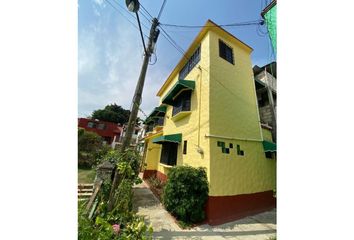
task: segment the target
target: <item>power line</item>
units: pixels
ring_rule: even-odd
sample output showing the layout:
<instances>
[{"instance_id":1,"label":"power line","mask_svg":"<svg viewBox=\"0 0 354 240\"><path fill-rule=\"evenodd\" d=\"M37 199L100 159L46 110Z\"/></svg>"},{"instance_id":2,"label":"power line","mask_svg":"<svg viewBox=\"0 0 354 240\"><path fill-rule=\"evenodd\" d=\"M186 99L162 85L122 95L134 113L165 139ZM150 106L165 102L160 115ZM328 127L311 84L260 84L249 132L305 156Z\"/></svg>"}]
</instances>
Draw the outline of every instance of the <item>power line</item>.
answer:
<instances>
[{"instance_id":1,"label":"power line","mask_svg":"<svg viewBox=\"0 0 354 240\"><path fill-rule=\"evenodd\" d=\"M264 24L264 20L253 20L255 21L250 21L237 23L223 24L215 26L207 26L210 27L230 27L243 26L256 25L260 25ZM184 25L170 24L160 23L160 25L167 27L184 28L199 28L206 27L203 25Z\"/></svg>"},{"instance_id":2,"label":"power line","mask_svg":"<svg viewBox=\"0 0 354 240\"><path fill-rule=\"evenodd\" d=\"M160 17L165 6L166 2L166 0L164 0L163 4L162 5L158 14L157 20L158 18L158 21Z\"/></svg>"},{"instance_id":3,"label":"power line","mask_svg":"<svg viewBox=\"0 0 354 240\"><path fill-rule=\"evenodd\" d=\"M139 30L139 28L131 21L123 14L121 13L119 9L114 6L109 0L105 0L108 4L120 14L135 27L135 28ZM148 37L147 35L143 33L144 36L148 38Z\"/></svg>"},{"instance_id":4,"label":"power line","mask_svg":"<svg viewBox=\"0 0 354 240\"><path fill-rule=\"evenodd\" d=\"M145 11L145 13L147 13L151 18L152 20L154 18L145 8L140 2L140 6L142 7L143 11Z\"/></svg>"},{"instance_id":5,"label":"power line","mask_svg":"<svg viewBox=\"0 0 354 240\"><path fill-rule=\"evenodd\" d=\"M141 27L140 19L138 13L139 12L136 12L136 16L138 23L140 33L143 44L145 54L149 54L148 53L146 49L144 38L143 33Z\"/></svg>"},{"instance_id":6,"label":"power line","mask_svg":"<svg viewBox=\"0 0 354 240\"><path fill-rule=\"evenodd\" d=\"M178 51L188 60L189 59L184 56L185 54L185 53L182 47L179 46L167 32L160 26L161 31L162 29L162 34L169 43Z\"/></svg>"},{"instance_id":7,"label":"power line","mask_svg":"<svg viewBox=\"0 0 354 240\"><path fill-rule=\"evenodd\" d=\"M150 19L145 15L143 11L140 11L140 12L145 19L150 23L152 22L152 19Z\"/></svg>"},{"instance_id":8,"label":"power line","mask_svg":"<svg viewBox=\"0 0 354 240\"><path fill-rule=\"evenodd\" d=\"M112 1L114 2L122 9L126 12L133 18L136 20L138 19L130 12L119 3L118 0L114 1L114 0ZM142 23L143 26L148 30L149 30L151 29ZM148 22L150 23L149 19Z\"/></svg>"},{"instance_id":9,"label":"power line","mask_svg":"<svg viewBox=\"0 0 354 240\"><path fill-rule=\"evenodd\" d=\"M186 54L182 48L174 41L164 29L160 27L160 28L167 36L167 37L163 34L162 34L175 49L176 49L188 62L189 58L187 58ZM199 64L199 66L210 74L216 82L217 82L231 94L236 97L238 98L239 96L234 93L226 86L214 76L213 75L213 74ZM169 37L170 39L170 40L168 39ZM173 41L170 41L171 40Z\"/></svg>"}]
</instances>

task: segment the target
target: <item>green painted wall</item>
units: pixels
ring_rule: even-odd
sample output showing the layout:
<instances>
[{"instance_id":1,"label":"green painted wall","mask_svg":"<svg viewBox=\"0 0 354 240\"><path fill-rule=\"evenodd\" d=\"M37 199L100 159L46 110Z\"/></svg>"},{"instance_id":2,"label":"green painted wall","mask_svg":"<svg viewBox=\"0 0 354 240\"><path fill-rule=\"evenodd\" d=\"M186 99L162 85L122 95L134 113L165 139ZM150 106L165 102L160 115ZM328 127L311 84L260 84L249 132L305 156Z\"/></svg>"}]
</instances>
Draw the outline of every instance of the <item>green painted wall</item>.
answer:
<instances>
[{"instance_id":1,"label":"green painted wall","mask_svg":"<svg viewBox=\"0 0 354 240\"><path fill-rule=\"evenodd\" d=\"M272 7L264 16L267 26L269 34L275 54L277 53L277 16L276 18L277 12L277 5L276 5Z\"/></svg>"}]
</instances>

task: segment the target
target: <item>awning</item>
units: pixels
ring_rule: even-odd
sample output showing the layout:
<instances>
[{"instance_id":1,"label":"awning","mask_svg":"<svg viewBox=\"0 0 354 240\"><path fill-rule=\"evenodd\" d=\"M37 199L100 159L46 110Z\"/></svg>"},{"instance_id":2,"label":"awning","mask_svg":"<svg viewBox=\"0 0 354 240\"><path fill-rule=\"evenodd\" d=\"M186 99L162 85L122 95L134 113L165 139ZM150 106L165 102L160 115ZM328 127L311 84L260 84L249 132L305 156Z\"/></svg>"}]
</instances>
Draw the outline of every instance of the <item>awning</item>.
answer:
<instances>
[{"instance_id":1,"label":"awning","mask_svg":"<svg viewBox=\"0 0 354 240\"><path fill-rule=\"evenodd\" d=\"M155 116L164 116L166 112L167 106L159 106L161 107L156 107L152 114Z\"/></svg>"},{"instance_id":2,"label":"awning","mask_svg":"<svg viewBox=\"0 0 354 240\"><path fill-rule=\"evenodd\" d=\"M276 144L268 141L264 141L262 142L263 144L264 152L276 152Z\"/></svg>"},{"instance_id":3,"label":"awning","mask_svg":"<svg viewBox=\"0 0 354 240\"><path fill-rule=\"evenodd\" d=\"M165 142L180 143L182 139L182 134L173 134L171 135L166 135L158 137L152 140L153 143L159 144L163 144Z\"/></svg>"},{"instance_id":4,"label":"awning","mask_svg":"<svg viewBox=\"0 0 354 240\"><path fill-rule=\"evenodd\" d=\"M164 116L166 112L167 106L158 106L160 107L156 107L149 115L146 119L144 123L147 124L154 121L153 118L163 117Z\"/></svg>"},{"instance_id":5,"label":"awning","mask_svg":"<svg viewBox=\"0 0 354 240\"><path fill-rule=\"evenodd\" d=\"M161 102L169 105L173 105L173 99L181 90L185 89L194 90L195 86L195 81L185 80L178 80L177 82L166 95Z\"/></svg>"}]
</instances>

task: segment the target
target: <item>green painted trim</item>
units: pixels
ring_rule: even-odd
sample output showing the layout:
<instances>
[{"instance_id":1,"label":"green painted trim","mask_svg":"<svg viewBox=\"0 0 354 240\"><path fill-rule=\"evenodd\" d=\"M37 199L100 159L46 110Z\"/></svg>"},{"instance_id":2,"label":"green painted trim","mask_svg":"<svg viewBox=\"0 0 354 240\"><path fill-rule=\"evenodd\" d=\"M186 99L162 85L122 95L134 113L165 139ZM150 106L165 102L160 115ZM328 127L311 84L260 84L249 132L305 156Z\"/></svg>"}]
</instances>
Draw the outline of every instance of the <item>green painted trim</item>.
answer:
<instances>
[{"instance_id":1,"label":"green painted trim","mask_svg":"<svg viewBox=\"0 0 354 240\"><path fill-rule=\"evenodd\" d=\"M165 115L167 108L168 107L164 105L160 105L162 106L156 107L154 109L148 116L144 122L146 124L153 121L153 118L157 118L162 117Z\"/></svg>"},{"instance_id":2,"label":"green painted trim","mask_svg":"<svg viewBox=\"0 0 354 240\"><path fill-rule=\"evenodd\" d=\"M276 152L276 144L268 141L265 141L265 140L261 143L263 144L264 152Z\"/></svg>"},{"instance_id":3,"label":"green painted trim","mask_svg":"<svg viewBox=\"0 0 354 240\"><path fill-rule=\"evenodd\" d=\"M194 90L195 88L195 81L187 80L178 80L177 82L170 90L165 96L162 100L162 103L167 104L172 106L174 101L173 97L174 98L182 89L187 89Z\"/></svg>"},{"instance_id":4,"label":"green painted trim","mask_svg":"<svg viewBox=\"0 0 354 240\"><path fill-rule=\"evenodd\" d=\"M179 133L179 134L166 135L158 137L153 139L152 142L157 144L161 144L165 142L167 142L180 143L182 140L182 134Z\"/></svg>"}]
</instances>

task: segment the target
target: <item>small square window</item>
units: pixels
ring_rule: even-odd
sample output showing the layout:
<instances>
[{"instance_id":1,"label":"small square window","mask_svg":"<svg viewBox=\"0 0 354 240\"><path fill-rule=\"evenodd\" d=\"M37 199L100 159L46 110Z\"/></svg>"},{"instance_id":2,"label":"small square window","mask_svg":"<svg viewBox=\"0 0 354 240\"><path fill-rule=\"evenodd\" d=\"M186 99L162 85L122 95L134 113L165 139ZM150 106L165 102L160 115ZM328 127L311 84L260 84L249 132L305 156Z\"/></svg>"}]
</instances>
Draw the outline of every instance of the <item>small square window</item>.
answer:
<instances>
[{"instance_id":1,"label":"small square window","mask_svg":"<svg viewBox=\"0 0 354 240\"><path fill-rule=\"evenodd\" d=\"M233 49L230 47L225 43L219 39L219 56L232 64L234 64Z\"/></svg>"},{"instance_id":2,"label":"small square window","mask_svg":"<svg viewBox=\"0 0 354 240\"><path fill-rule=\"evenodd\" d=\"M184 141L183 148L183 154L187 154L187 141Z\"/></svg>"},{"instance_id":3,"label":"small square window","mask_svg":"<svg viewBox=\"0 0 354 240\"><path fill-rule=\"evenodd\" d=\"M105 129L105 124L103 123L99 123L97 127L98 129L103 130Z\"/></svg>"},{"instance_id":4,"label":"small square window","mask_svg":"<svg viewBox=\"0 0 354 240\"><path fill-rule=\"evenodd\" d=\"M92 122L88 122L87 127L90 128L95 128L96 124L97 123Z\"/></svg>"},{"instance_id":5,"label":"small square window","mask_svg":"<svg viewBox=\"0 0 354 240\"><path fill-rule=\"evenodd\" d=\"M272 158L272 153L270 152L265 152L266 159L267 158L273 159Z\"/></svg>"},{"instance_id":6,"label":"small square window","mask_svg":"<svg viewBox=\"0 0 354 240\"><path fill-rule=\"evenodd\" d=\"M233 144L231 142L229 145L229 148L233 148Z\"/></svg>"}]
</instances>

